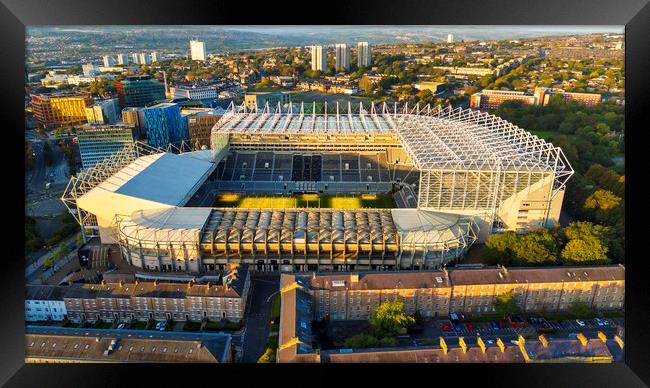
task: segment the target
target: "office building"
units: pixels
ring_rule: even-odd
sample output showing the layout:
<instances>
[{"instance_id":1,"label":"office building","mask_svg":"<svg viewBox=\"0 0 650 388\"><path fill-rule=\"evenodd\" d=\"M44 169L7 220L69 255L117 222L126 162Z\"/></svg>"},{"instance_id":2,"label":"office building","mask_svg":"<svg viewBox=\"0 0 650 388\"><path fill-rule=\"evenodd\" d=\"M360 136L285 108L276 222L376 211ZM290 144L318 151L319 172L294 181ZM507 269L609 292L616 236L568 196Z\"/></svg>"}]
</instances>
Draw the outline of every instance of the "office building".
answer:
<instances>
[{"instance_id":1,"label":"office building","mask_svg":"<svg viewBox=\"0 0 650 388\"><path fill-rule=\"evenodd\" d=\"M92 99L89 94L69 93L53 93L51 94L35 94L31 95L32 103L32 109L35 118L43 127L47 128L85 123L87 119L85 108L91 104Z\"/></svg>"},{"instance_id":2,"label":"office building","mask_svg":"<svg viewBox=\"0 0 650 388\"><path fill-rule=\"evenodd\" d=\"M121 107L143 107L147 104L152 103L156 101L165 99L165 88L163 83L150 76L131 76L124 80L115 82L115 85Z\"/></svg>"},{"instance_id":3,"label":"office building","mask_svg":"<svg viewBox=\"0 0 650 388\"><path fill-rule=\"evenodd\" d=\"M263 109L268 102L270 109L275 109L279 102L281 106L291 102L290 94L281 92L255 92L253 93L247 93L244 98L244 102L247 108L254 109L257 105L258 109Z\"/></svg>"},{"instance_id":4,"label":"office building","mask_svg":"<svg viewBox=\"0 0 650 388\"><path fill-rule=\"evenodd\" d=\"M218 108L216 109L211 109L193 113L189 113L187 117L190 145L193 150L210 149L211 130L225 112L222 108Z\"/></svg>"},{"instance_id":5,"label":"office building","mask_svg":"<svg viewBox=\"0 0 650 388\"><path fill-rule=\"evenodd\" d=\"M181 142L190 140L186 120L182 120L179 104L171 103L160 103L143 109L148 144L153 147L165 148L170 144L179 146Z\"/></svg>"},{"instance_id":6,"label":"office building","mask_svg":"<svg viewBox=\"0 0 650 388\"><path fill-rule=\"evenodd\" d=\"M84 76L88 77L92 77L96 76L100 74L100 72L97 65L91 64L85 64L83 65L82 66L82 71Z\"/></svg>"},{"instance_id":7,"label":"office building","mask_svg":"<svg viewBox=\"0 0 650 388\"><path fill-rule=\"evenodd\" d=\"M67 319L67 313L63 297L68 288L61 286L39 285L26 285L25 306L25 321L29 322L56 321L62 321Z\"/></svg>"},{"instance_id":8,"label":"office building","mask_svg":"<svg viewBox=\"0 0 650 388\"><path fill-rule=\"evenodd\" d=\"M357 49L358 49L357 66L360 67L366 67L371 65L372 61L371 62L372 52L371 54L372 49L368 42L358 42Z\"/></svg>"},{"instance_id":9,"label":"office building","mask_svg":"<svg viewBox=\"0 0 650 388\"><path fill-rule=\"evenodd\" d=\"M121 114L122 120L122 124L130 126L134 129L133 134L134 138L141 139L145 138L146 134L146 128L145 124L143 108L135 107L129 107L122 109Z\"/></svg>"},{"instance_id":10,"label":"office building","mask_svg":"<svg viewBox=\"0 0 650 388\"><path fill-rule=\"evenodd\" d=\"M311 70L318 70L324 72L327 70L327 55L326 48L322 46L311 46Z\"/></svg>"},{"instance_id":11,"label":"office building","mask_svg":"<svg viewBox=\"0 0 650 388\"><path fill-rule=\"evenodd\" d=\"M123 148L124 146L133 142L133 127L125 125L102 125L98 124L94 125L89 124L83 126L77 131L77 135L83 171L93 167L99 162L110 156Z\"/></svg>"},{"instance_id":12,"label":"office building","mask_svg":"<svg viewBox=\"0 0 650 388\"><path fill-rule=\"evenodd\" d=\"M103 66L106 67L110 67L115 66L116 62L114 57L110 55L104 55L103 58Z\"/></svg>"},{"instance_id":13,"label":"office building","mask_svg":"<svg viewBox=\"0 0 650 388\"><path fill-rule=\"evenodd\" d=\"M129 64L129 58L127 54L118 54L117 57L117 64L119 65L123 65L125 66Z\"/></svg>"},{"instance_id":14,"label":"office building","mask_svg":"<svg viewBox=\"0 0 650 388\"><path fill-rule=\"evenodd\" d=\"M91 124L115 124L119 119L119 102L117 98L110 98L112 99L100 100L95 100L94 104L86 108L87 122Z\"/></svg>"},{"instance_id":15,"label":"office building","mask_svg":"<svg viewBox=\"0 0 650 388\"><path fill-rule=\"evenodd\" d=\"M195 40L191 40L190 43L191 60L197 60L202 61L206 60L206 53L205 42Z\"/></svg>"},{"instance_id":16,"label":"office building","mask_svg":"<svg viewBox=\"0 0 650 388\"><path fill-rule=\"evenodd\" d=\"M218 98L218 88L215 86L198 86L195 85L191 86L179 86L171 88L172 95L174 99L186 99L195 100L214 99Z\"/></svg>"},{"instance_id":17,"label":"office building","mask_svg":"<svg viewBox=\"0 0 650 388\"><path fill-rule=\"evenodd\" d=\"M152 338L139 336L121 335L119 331L107 336L106 331L95 329L84 329L84 335L58 327L30 327L26 329L25 339L25 363L203 363L232 363L231 335L223 333L212 333L195 338L189 339L161 333Z\"/></svg>"},{"instance_id":18,"label":"office building","mask_svg":"<svg viewBox=\"0 0 650 388\"><path fill-rule=\"evenodd\" d=\"M161 56L159 52L152 52L151 55L151 59L152 63L159 62L161 60Z\"/></svg>"},{"instance_id":19,"label":"office building","mask_svg":"<svg viewBox=\"0 0 650 388\"><path fill-rule=\"evenodd\" d=\"M348 71L350 66L350 47L345 44L335 44L336 55L335 64L336 71L342 71L340 70Z\"/></svg>"},{"instance_id":20,"label":"office building","mask_svg":"<svg viewBox=\"0 0 650 388\"><path fill-rule=\"evenodd\" d=\"M454 41L454 35L452 34L448 34L447 39L447 43L453 43Z\"/></svg>"}]
</instances>

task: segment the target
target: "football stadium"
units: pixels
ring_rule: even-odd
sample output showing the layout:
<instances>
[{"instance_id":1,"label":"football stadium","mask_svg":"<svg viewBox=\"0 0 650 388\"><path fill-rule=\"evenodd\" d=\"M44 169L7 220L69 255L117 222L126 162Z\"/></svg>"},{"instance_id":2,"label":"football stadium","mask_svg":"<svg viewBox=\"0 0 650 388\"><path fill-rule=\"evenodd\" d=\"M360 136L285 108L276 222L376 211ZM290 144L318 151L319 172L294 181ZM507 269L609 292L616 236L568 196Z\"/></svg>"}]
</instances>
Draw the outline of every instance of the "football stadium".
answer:
<instances>
[{"instance_id":1,"label":"football stadium","mask_svg":"<svg viewBox=\"0 0 650 388\"><path fill-rule=\"evenodd\" d=\"M233 104L211 130L211 150L155 149L137 141L71 179L61 199L80 224L84 237L98 236L103 244L118 244L124 260L132 265L149 270L197 273L222 269L232 263L246 263L258 271L322 271L436 269L452 261L460 261L473 243L485 240L491 233L512 230L520 233L558 223L565 186L574 171L559 148L494 115L468 109L373 105L342 105L291 104L251 109Z\"/></svg>"}]
</instances>

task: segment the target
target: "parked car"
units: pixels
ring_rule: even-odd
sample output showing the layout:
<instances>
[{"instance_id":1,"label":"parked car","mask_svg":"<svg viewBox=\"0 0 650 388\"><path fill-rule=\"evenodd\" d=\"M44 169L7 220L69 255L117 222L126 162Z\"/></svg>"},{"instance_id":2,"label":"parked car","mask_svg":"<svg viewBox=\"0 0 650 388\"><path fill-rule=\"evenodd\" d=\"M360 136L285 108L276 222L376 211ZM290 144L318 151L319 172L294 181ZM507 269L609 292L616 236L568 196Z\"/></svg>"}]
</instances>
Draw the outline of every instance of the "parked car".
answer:
<instances>
[{"instance_id":1,"label":"parked car","mask_svg":"<svg viewBox=\"0 0 650 388\"><path fill-rule=\"evenodd\" d=\"M499 330L499 326L496 322L492 321L491 323L490 321L490 325L493 330L497 331Z\"/></svg>"},{"instance_id":2,"label":"parked car","mask_svg":"<svg viewBox=\"0 0 650 388\"><path fill-rule=\"evenodd\" d=\"M582 327L586 326L585 325L585 322L583 320L577 319L575 320L578 325Z\"/></svg>"},{"instance_id":3,"label":"parked car","mask_svg":"<svg viewBox=\"0 0 650 388\"><path fill-rule=\"evenodd\" d=\"M471 323L466 323L465 326L466 327L468 331L473 331L474 327L475 326Z\"/></svg>"},{"instance_id":4,"label":"parked car","mask_svg":"<svg viewBox=\"0 0 650 388\"><path fill-rule=\"evenodd\" d=\"M453 326L455 331L457 332L461 332L463 330L462 326L458 323L454 323Z\"/></svg>"},{"instance_id":5,"label":"parked car","mask_svg":"<svg viewBox=\"0 0 650 388\"><path fill-rule=\"evenodd\" d=\"M126 325L125 323L120 323L117 327L117 329L124 329Z\"/></svg>"},{"instance_id":6,"label":"parked car","mask_svg":"<svg viewBox=\"0 0 650 388\"><path fill-rule=\"evenodd\" d=\"M526 326L526 324L524 320L521 317L517 316L512 316L508 317L508 322L510 326L510 327L517 328L521 328Z\"/></svg>"},{"instance_id":7,"label":"parked car","mask_svg":"<svg viewBox=\"0 0 650 388\"><path fill-rule=\"evenodd\" d=\"M459 318L457 314L453 312L451 313L450 314L450 320L454 323L459 321Z\"/></svg>"},{"instance_id":8,"label":"parked car","mask_svg":"<svg viewBox=\"0 0 650 388\"><path fill-rule=\"evenodd\" d=\"M491 345L495 343L495 340L492 339L488 339L484 341L486 343L484 344Z\"/></svg>"},{"instance_id":9,"label":"parked car","mask_svg":"<svg viewBox=\"0 0 650 388\"><path fill-rule=\"evenodd\" d=\"M444 331L452 331L452 327L449 325L444 325L440 328Z\"/></svg>"},{"instance_id":10,"label":"parked car","mask_svg":"<svg viewBox=\"0 0 650 388\"><path fill-rule=\"evenodd\" d=\"M156 330L163 331L166 329L167 323L167 322L162 321L164 322L158 322L156 325Z\"/></svg>"},{"instance_id":11,"label":"parked car","mask_svg":"<svg viewBox=\"0 0 650 388\"><path fill-rule=\"evenodd\" d=\"M609 326L609 321L604 319L596 318L595 320L598 326L602 327L605 326Z\"/></svg>"},{"instance_id":12,"label":"parked car","mask_svg":"<svg viewBox=\"0 0 650 388\"><path fill-rule=\"evenodd\" d=\"M497 322L499 329L504 329L508 326L506 326L506 322L500 321Z\"/></svg>"}]
</instances>

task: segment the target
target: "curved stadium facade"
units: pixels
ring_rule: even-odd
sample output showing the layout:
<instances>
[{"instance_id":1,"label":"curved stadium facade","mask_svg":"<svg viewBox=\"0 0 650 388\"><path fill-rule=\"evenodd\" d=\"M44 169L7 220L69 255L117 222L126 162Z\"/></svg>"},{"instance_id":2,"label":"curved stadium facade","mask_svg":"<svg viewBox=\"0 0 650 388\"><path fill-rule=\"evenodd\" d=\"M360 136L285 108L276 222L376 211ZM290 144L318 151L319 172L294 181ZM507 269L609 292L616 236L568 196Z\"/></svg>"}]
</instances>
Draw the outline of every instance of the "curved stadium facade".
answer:
<instances>
[{"instance_id":1,"label":"curved stadium facade","mask_svg":"<svg viewBox=\"0 0 650 388\"><path fill-rule=\"evenodd\" d=\"M100 236L102 243L118 243L124 258L132 265L153 270L199 272L223 268L230 263L248 263L256 270L340 270L433 269L460 258L475 241L481 241L494 231L513 230L521 232L558 223L565 183L574 172L560 149L493 115L471 110L374 106L323 106L290 104L286 107L255 109L232 105L211 131L212 150L189 152L167 152L135 142L91 169L72 178L62 198L85 232ZM392 193L396 209L341 209L299 208L269 209L215 208L202 206L218 193L275 194L314 192L333 194Z\"/></svg>"}]
</instances>

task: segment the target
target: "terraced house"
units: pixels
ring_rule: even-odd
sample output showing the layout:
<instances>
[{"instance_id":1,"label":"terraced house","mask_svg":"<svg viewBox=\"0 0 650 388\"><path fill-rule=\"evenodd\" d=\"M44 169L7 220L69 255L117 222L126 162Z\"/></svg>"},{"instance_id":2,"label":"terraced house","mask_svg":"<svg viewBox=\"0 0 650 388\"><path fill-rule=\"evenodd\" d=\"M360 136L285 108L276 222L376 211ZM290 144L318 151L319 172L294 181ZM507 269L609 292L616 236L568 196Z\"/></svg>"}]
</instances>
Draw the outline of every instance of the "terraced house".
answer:
<instances>
[{"instance_id":1,"label":"terraced house","mask_svg":"<svg viewBox=\"0 0 650 388\"><path fill-rule=\"evenodd\" d=\"M338 274L282 275L283 289L289 289L292 283L310 293L312 297L314 319L353 320L365 320L380 303L397 300L403 301L406 314L412 314L418 311L425 317L447 316L451 311L470 315L489 314L495 313L493 305L498 296L510 292L523 312L546 312L566 310L573 301L583 301L596 310L622 309L624 305L625 281L625 267L621 266L513 268L499 267L467 268L459 267L439 271Z\"/></svg>"},{"instance_id":2,"label":"terraced house","mask_svg":"<svg viewBox=\"0 0 650 388\"><path fill-rule=\"evenodd\" d=\"M185 321L220 320L226 319L232 321L241 320L244 316L246 300L251 283L247 266L240 266L232 269L215 283L197 284L193 282L183 283L166 283L152 282L85 284L74 284L63 297L70 321L77 322L102 320L107 321L154 320L162 321L167 320Z\"/></svg>"}]
</instances>

